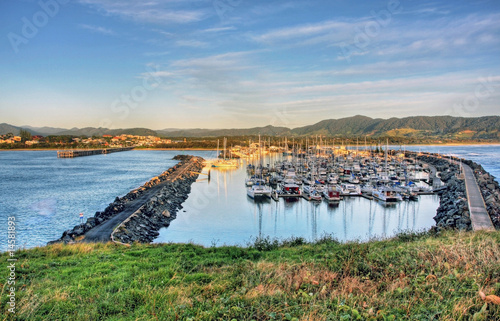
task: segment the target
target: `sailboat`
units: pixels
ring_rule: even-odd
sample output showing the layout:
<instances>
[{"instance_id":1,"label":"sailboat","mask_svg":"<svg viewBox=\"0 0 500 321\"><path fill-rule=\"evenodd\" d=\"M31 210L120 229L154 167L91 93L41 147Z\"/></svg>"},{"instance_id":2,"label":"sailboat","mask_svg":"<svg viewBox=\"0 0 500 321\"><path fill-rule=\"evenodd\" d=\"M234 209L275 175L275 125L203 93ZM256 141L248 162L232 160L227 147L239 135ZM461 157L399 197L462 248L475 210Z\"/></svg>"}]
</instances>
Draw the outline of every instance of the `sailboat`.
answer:
<instances>
[{"instance_id":1,"label":"sailboat","mask_svg":"<svg viewBox=\"0 0 500 321\"><path fill-rule=\"evenodd\" d=\"M267 197L269 198L271 197L271 193L272 191L270 187L263 184L262 169L262 160L261 149L260 134L259 137L259 154L261 171L261 175L260 179L255 182L251 187L247 188L247 194L250 198L254 199L263 197Z\"/></svg>"},{"instance_id":2,"label":"sailboat","mask_svg":"<svg viewBox=\"0 0 500 321\"><path fill-rule=\"evenodd\" d=\"M222 161L219 157L219 150L218 152L219 146L219 141L218 139L217 148L217 159L212 165L212 167L219 168L234 168L238 167L238 161L235 159L226 159L226 148L227 140L228 139L224 138L224 144L223 148L224 148L223 154L223 158Z\"/></svg>"},{"instance_id":3,"label":"sailboat","mask_svg":"<svg viewBox=\"0 0 500 321\"><path fill-rule=\"evenodd\" d=\"M247 189L247 194L250 198L255 199L265 197L270 198L271 196L271 188L265 185L259 183L254 185L253 185Z\"/></svg>"},{"instance_id":4,"label":"sailboat","mask_svg":"<svg viewBox=\"0 0 500 321\"><path fill-rule=\"evenodd\" d=\"M372 192L372 196L377 199L384 202L397 202L402 201L402 196L393 189L389 187L386 186L382 186Z\"/></svg>"},{"instance_id":5,"label":"sailboat","mask_svg":"<svg viewBox=\"0 0 500 321\"><path fill-rule=\"evenodd\" d=\"M340 192L333 187L331 186L323 190L323 197L329 202L337 202L341 200Z\"/></svg>"},{"instance_id":6,"label":"sailboat","mask_svg":"<svg viewBox=\"0 0 500 321\"><path fill-rule=\"evenodd\" d=\"M284 146L285 150L283 152L283 156L291 156L292 154L292 153L290 150L289 152L287 139L285 136L285 148Z\"/></svg>"}]
</instances>

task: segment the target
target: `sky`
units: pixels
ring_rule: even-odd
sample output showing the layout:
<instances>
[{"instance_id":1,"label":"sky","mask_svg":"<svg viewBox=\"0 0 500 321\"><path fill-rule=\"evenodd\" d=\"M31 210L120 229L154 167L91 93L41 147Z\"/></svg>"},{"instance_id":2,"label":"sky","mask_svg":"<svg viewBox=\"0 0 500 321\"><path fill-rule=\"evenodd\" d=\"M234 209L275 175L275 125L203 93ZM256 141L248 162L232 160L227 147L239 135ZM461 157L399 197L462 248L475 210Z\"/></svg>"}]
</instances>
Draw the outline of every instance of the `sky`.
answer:
<instances>
[{"instance_id":1,"label":"sky","mask_svg":"<svg viewBox=\"0 0 500 321\"><path fill-rule=\"evenodd\" d=\"M321 120L363 115L375 118L446 115L461 117L474 117L500 114L500 2L496 0L441 1L391 0L365 0L355 1L321 0L296 1L292 0L145 0L1 0L0 5L0 122L20 126L133 128L246 128L271 125L293 128L313 124Z\"/></svg>"}]
</instances>

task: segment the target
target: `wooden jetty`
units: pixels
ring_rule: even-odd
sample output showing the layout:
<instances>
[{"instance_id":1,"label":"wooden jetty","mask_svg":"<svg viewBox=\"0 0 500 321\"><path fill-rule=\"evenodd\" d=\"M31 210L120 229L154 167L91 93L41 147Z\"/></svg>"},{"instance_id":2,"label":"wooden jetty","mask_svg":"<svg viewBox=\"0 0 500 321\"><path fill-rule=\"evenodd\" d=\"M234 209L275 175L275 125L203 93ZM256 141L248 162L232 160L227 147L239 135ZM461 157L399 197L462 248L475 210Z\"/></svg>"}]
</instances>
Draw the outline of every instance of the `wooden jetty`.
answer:
<instances>
[{"instance_id":1,"label":"wooden jetty","mask_svg":"<svg viewBox=\"0 0 500 321\"><path fill-rule=\"evenodd\" d=\"M100 149L78 150L69 150L57 151L57 157L60 158L71 158L96 155L104 154L108 154L112 153L132 150L135 147L125 147L123 148L118 148Z\"/></svg>"}]
</instances>

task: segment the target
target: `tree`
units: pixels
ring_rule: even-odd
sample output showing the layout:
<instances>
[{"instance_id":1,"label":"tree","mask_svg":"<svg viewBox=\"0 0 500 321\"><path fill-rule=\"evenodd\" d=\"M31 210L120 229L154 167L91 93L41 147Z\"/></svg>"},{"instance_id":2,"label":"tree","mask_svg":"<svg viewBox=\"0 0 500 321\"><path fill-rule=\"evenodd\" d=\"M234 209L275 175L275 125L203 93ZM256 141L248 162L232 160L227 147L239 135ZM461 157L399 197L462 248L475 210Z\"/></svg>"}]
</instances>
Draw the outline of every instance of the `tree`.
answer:
<instances>
[{"instance_id":1,"label":"tree","mask_svg":"<svg viewBox=\"0 0 500 321\"><path fill-rule=\"evenodd\" d=\"M26 130L22 129L20 130L21 142L24 143L32 139L32 136L30 132Z\"/></svg>"}]
</instances>

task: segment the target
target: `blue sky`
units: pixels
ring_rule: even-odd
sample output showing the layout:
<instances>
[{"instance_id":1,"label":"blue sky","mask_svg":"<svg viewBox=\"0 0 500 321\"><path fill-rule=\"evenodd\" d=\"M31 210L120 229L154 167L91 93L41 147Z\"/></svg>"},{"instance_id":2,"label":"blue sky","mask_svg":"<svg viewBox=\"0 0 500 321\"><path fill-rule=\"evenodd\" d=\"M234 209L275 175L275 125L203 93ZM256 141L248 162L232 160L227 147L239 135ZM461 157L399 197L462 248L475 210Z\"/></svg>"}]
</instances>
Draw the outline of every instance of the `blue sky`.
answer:
<instances>
[{"instance_id":1,"label":"blue sky","mask_svg":"<svg viewBox=\"0 0 500 321\"><path fill-rule=\"evenodd\" d=\"M0 28L2 36L0 43L0 121L16 125L66 127L108 127L112 128L145 127L154 129L173 128L238 128L270 125L296 127L312 124L324 119L361 115L384 118L420 115L447 115L469 117L500 114L500 2L496 0L442 1L391 0L379 1L334 1L167 0L134 1L130 0L3 0L0 4Z\"/></svg>"}]
</instances>

